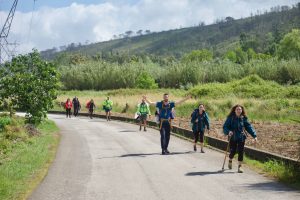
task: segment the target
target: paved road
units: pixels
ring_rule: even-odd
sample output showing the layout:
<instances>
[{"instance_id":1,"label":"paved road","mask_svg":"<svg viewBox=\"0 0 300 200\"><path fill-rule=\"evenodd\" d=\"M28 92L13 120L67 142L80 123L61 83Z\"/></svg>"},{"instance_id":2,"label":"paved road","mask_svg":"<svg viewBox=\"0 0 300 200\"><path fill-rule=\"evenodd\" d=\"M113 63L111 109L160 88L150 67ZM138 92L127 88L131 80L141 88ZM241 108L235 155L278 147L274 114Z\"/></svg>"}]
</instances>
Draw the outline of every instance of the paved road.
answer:
<instances>
[{"instance_id":1,"label":"paved road","mask_svg":"<svg viewBox=\"0 0 300 200\"><path fill-rule=\"evenodd\" d=\"M169 155L161 155L159 134L157 130L148 129L148 132L139 132L137 126L113 121L107 122L101 119L76 118L68 119L58 115L50 115L50 119L54 120L60 128L62 136L57 156L46 177L29 199L44 200L90 199L105 200L147 200L168 200L193 200L197 199L206 200L238 200L242 199L291 200L300 200L300 193L287 188L248 169L242 174L236 173L238 164L234 163L234 170L230 171L220 172L223 154L212 150L206 150L205 154L191 152L193 144L175 137L171 137L169 150L173 153Z\"/></svg>"}]
</instances>

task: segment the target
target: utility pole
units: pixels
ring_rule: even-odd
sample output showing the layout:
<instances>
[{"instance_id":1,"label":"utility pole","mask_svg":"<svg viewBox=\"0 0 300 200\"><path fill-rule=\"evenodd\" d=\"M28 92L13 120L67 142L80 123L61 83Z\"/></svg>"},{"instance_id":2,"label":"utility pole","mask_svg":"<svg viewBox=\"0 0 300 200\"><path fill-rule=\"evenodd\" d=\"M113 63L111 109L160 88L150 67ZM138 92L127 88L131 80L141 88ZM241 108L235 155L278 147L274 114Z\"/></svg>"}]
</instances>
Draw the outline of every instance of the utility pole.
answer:
<instances>
[{"instance_id":1,"label":"utility pole","mask_svg":"<svg viewBox=\"0 0 300 200\"><path fill-rule=\"evenodd\" d=\"M5 61L9 59L14 55L11 54L13 54L8 47L8 46L12 44L7 41L7 37L8 37L12 22L18 2L18 0L14 0L13 4L11 8L7 18L2 28L0 36L0 64L5 62ZM13 43L14 46L16 46L16 43Z\"/></svg>"}]
</instances>

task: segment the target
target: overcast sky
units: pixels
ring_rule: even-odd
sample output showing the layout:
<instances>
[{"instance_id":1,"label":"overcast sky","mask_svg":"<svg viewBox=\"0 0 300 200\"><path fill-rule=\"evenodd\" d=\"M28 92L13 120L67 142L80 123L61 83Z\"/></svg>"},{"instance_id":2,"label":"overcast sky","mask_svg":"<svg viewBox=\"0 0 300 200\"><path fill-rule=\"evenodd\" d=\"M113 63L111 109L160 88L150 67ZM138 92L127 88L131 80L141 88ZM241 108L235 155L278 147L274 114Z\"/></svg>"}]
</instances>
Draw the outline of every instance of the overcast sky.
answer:
<instances>
[{"instance_id":1,"label":"overcast sky","mask_svg":"<svg viewBox=\"0 0 300 200\"><path fill-rule=\"evenodd\" d=\"M203 21L207 24L211 24L217 19L223 18L230 16L237 18L246 17L258 10L264 11L278 5L294 5L300 0L197 0L130 0L126 1L116 0L107 1L103 0L36 0L34 5L34 0L19 0L19 2L8 40L11 42L16 42L20 44L17 49L19 53L29 52L33 48L43 50L73 43L97 42L111 39L114 35L118 35L127 31L131 30L135 32L141 29L155 31L169 30L181 27L187 27L196 25ZM11 6L14 0L0 0L0 24L2 28Z\"/></svg>"}]
</instances>

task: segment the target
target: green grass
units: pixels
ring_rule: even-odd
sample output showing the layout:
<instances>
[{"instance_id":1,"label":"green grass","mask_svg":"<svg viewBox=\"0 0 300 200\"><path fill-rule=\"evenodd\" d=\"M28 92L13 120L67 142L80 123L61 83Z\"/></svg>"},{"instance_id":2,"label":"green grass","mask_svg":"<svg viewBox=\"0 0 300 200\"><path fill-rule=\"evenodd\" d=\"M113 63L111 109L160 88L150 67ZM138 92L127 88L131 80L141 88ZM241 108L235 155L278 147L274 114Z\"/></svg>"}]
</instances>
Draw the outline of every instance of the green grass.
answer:
<instances>
[{"instance_id":1,"label":"green grass","mask_svg":"<svg viewBox=\"0 0 300 200\"><path fill-rule=\"evenodd\" d=\"M262 162L255 160L249 158L245 156L244 162L253 169L257 171L261 172L268 176L276 178L277 180L281 182L289 185L299 190L300 190L300 169L295 166L289 165L282 162L283 161L270 160L266 162Z\"/></svg>"},{"instance_id":2,"label":"green grass","mask_svg":"<svg viewBox=\"0 0 300 200\"><path fill-rule=\"evenodd\" d=\"M1 140L6 142L7 148L0 156L0 200L13 199L25 199L43 178L46 174L49 166L55 156L56 150L58 144L59 138L57 134L58 129L54 123L50 121L45 121L37 127L41 134L34 136L28 137L28 135L22 127L15 125L10 127L17 127L20 129L14 134L20 137L13 139L5 137L5 133L1 131ZM17 120L19 124L25 123L23 119L17 118L13 120Z\"/></svg>"},{"instance_id":3,"label":"green grass","mask_svg":"<svg viewBox=\"0 0 300 200\"><path fill-rule=\"evenodd\" d=\"M188 91L180 89L155 89L151 90L135 89L126 89L95 91L60 91L56 102L65 102L67 98L72 98L77 96L83 105L82 112L88 112L84 107L87 101L93 98L97 106L96 113L102 112L102 103L106 96L110 96L114 103L113 112L121 113L127 102L129 106L128 113L132 115L136 112L136 105L140 102L142 95L146 95L151 101L157 101L162 99L162 95L167 91L170 95L170 100L178 100L184 97L187 93L191 93L195 97L181 105L176 106L176 116L189 118L192 111L197 107L199 103L204 103L207 112L212 120L224 120L228 114L232 106L236 104L240 104L244 106L251 121L260 121L269 122L269 121L285 123L300 123L299 119L300 111L300 86L281 86L273 82L265 81L256 76L251 76L238 81L234 81L227 83L204 84L195 87ZM55 103L55 104L54 110L65 111ZM155 109L153 105L150 110L154 113ZM258 89L262 86L262 90ZM212 86L217 85L217 87Z\"/></svg>"}]
</instances>

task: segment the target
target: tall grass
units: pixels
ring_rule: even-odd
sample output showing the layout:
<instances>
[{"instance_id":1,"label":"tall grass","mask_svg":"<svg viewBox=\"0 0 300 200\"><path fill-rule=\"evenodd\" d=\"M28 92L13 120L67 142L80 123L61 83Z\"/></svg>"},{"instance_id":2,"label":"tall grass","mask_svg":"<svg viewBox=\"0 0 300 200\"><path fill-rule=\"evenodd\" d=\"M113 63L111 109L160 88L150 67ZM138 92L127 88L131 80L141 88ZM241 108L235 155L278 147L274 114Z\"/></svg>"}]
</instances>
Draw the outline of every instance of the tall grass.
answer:
<instances>
[{"instance_id":1,"label":"tall grass","mask_svg":"<svg viewBox=\"0 0 300 200\"><path fill-rule=\"evenodd\" d=\"M205 83L213 83L217 82L224 83L240 79L247 76L255 74L266 80L270 80L282 84L296 84L300 82L300 61L293 59L288 61L272 58L265 60L252 60L242 65L234 63L228 60L223 60L217 59L210 61L196 62L187 62L173 61L163 65L149 61L132 61L120 64L107 62L102 60L98 61L87 61L76 65L64 66L60 66L61 80L66 90L100 90L126 88L137 88L136 80L144 72L152 76L161 88L181 88L188 89L195 85Z\"/></svg>"},{"instance_id":2,"label":"tall grass","mask_svg":"<svg viewBox=\"0 0 300 200\"><path fill-rule=\"evenodd\" d=\"M251 76L243 79L226 83L209 83L196 86L188 91L177 89L157 89L153 90L133 89L125 89L98 91L61 91L57 101L60 102L77 95L84 106L90 98L94 98L97 108L96 112L102 112L102 101L109 95L114 102L113 112L122 112L128 103L129 108L126 113L133 115L136 110L136 105L141 102L142 95L146 95L150 101L161 101L162 95L166 92L170 93L170 100L177 100L182 99L188 92L195 97L181 105L176 106L176 115L179 117L185 117L189 118L192 111L197 107L199 103L203 103L206 107L206 109L212 119L225 119L231 107L236 104L240 104L244 105L251 120L288 122L299 123L300 107L299 92L300 86L282 86L274 82L265 81L257 76ZM57 106L55 110L65 110ZM155 108L151 107L153 113ZM83 112L87 111L83 108Z\"/></svg>"}]
</instances>

